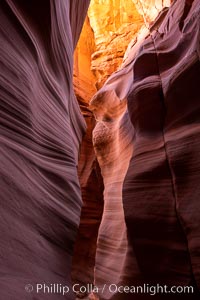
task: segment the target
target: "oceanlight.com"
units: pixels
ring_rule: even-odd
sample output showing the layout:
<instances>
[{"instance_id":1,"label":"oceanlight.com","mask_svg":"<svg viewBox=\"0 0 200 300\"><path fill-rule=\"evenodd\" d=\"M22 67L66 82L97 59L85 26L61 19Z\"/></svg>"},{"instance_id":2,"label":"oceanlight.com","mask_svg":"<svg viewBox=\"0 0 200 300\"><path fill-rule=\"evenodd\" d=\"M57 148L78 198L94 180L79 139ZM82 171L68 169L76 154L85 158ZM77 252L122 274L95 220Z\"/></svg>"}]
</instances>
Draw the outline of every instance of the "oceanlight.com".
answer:
<instances>
[{"instance_id":1,"label":"oceanlight.com","mask_svg":"<svg viewBox=\"0 0 200 300\"><path fill-rule=\"evenodd\" d=\"M104 284L101 288L90 284L85 285L75 284L70 287L66 285L64 285L57 283L51 284L40 283L33 285L28 283L25 287L26 293L30 293L34 292L38 294L58 294L65 295L70 292L79 293L77 292L86 293L100 293L109 292L115 294L115 293L128 294L148 294L152 296L159 294L190 294L194 293L194 288L191 286L170 286L157 284L155 285L145 284L137 286L132 285L130 286L119 286L115 284Z\"/></svg>"}]
</instances>

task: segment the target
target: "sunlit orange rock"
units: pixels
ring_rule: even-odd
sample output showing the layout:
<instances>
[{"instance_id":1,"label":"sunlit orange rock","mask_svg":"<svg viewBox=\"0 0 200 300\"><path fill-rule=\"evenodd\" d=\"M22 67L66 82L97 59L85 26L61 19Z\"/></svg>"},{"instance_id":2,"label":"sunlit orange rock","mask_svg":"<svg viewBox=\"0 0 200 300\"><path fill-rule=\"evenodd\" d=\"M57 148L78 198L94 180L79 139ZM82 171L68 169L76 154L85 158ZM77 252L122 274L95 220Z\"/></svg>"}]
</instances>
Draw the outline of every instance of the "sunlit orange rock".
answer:
<instances>
[{"instance_id":1,"label":"sunlit orange rock","mask_svg":"<svg viewBox=\"0 0 200 300\"><path fill-rule=\"evenodd\" d=\"M74 88L75 92L79 99L81 99L85 102L88 103L91 98L97 90L95 86L96 78L93 73L91 69L91 57L95 50L96 49L94 33L91 27L88 15L85 20L81 35L74 53L74 65L73 76Z\"/></svg>"},{"instance_id":2,"label":"sunlit orange rock","mask_svg":"<svg viewBox=\"0 0 200 300\"><path fill-rule=\"evenodd\" d=\"M91 26L94 32L96 51L92 54L91 67L96 79L96 84L97 88L100 88L106 80L118 67L122 61L124 53L129 43L143 23L143 20L141 16L138 12L132 0L122 1L124 0L106 0L104 1L92 0L88 12Z\"/></svg>"}]
</instances>

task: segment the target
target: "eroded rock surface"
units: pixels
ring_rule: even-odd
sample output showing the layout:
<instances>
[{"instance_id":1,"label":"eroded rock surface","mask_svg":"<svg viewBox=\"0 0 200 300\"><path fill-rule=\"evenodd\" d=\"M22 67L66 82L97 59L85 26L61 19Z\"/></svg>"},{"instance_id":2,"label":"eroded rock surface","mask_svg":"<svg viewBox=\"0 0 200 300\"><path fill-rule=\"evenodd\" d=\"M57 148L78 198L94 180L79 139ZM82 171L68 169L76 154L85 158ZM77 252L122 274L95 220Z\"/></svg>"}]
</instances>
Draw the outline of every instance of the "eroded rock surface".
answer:
<instances>
[{"instance_id":1,"label":"eroded rock surface","mask_svg":"<svg viewBox=\"0 0 200 300\"><path fill-rule=\"evenodd\" d=\"M132 0L134 3L138 11L144 18L147 23L149 23L154 22L154 21L160 12L164 7L169 7L173 1L174 0L136 0Z\"/></svg>"},{"instance_id":2,"label":"eroded rock surface","mask_svg":"<svg viewBox=\"0 0 200 300\"><path fill-rule=\"evenodd\" d=\"M87 19L86 20L75 52L74 75L74 81L75 91L83 114L88 126L86 135L81 148L81 153L79 161L79 176L81 184L84 204L81 217L81 221L73 263L73 277L74 281L82 282L86 284L94 281L95 251L95 246L92 241L97 238L98 228L101 220L103 204L101 199L103 199L103 192L101 180L101 176L92 145L92 130L94 129L96 122L93 115L88 107L88 103L97 88L101 86L108 76L112 74L116 69L123 68L121 65L122 60L127 61L125 53L128 44L131 40L130 48L138 42L147 30L142 26L144 23L143 17L137 9L132 1L119 1L107 0L105 1L91 1ZM107 161L107 174L110 170L111 181L119 180L119 185L113 184L112 190L116 189L115 194L119 194L116 201L117 204L115 210L116 216L108 232L116 232L114 221L120 217L123 221L116 226L117 229L121 226L121 235L117 237L119 248L119 253L121 248L126 252L126 246L125 230L122 209L121 194L123 179L127 168L124 162L119 167L119 174L112 178L115 166L116 157L112 157L114 151L115 143L124 134L117 132L123 130L118 128L125 122L123 116L126 103L125 99L122 109L118 113L114 112L115 118L114 126L105 121L98 127L100 132L106 130L105 135L111 130L112 142L109 142L109 138L103 143L104 147L100 146L101 142L95 142L95 146L96 156L102 161L101 156L104 152L104 157ZM107 186L104 192L105 203L110 203L110 197L111 193ZM117 282L121 274L116 267L115 275ZM125 81L126 76L123 83L124 95L126 96L127 89ZM114 203L111 208L104 208L106 216L108 210L113 209ZM99 113L104 116L104 112L100 112L99 108L93 108ZM104 171L105 164L103 163L101 167L102 172L106 174ZM104 94L103 99L104 97L107 107L109 102ZM127 152L127 161L130 154L130 148ZM120 271L124 263L124 256L120 267ZM124 142L130 144L130 137ZM109 273L107 273L105 278L109 278ZM122 156L126 155L126 151L123 148L124 154ZM113 109L113 102L109 108ZM99 261L104 258L100 255ZM123 255L119 254L120 260ZM118 82L121 80L119 75ZM141 33L138 34L139 29ZM96 225L90 226L95 223Z\"/></svg>"},{"instance_id":3,"label":"eroded rock surface","mask_svg":"<svg viewBox=\"0 0 200 300\"><path fill-rule=\"evenodd\" d=\"M170 285L182 285L199 284L200 269L199 264L199 220L200 212L198 203L200 191L197 183L199 179L199 159L197 154L200 146L199 139L199 99L200 95L199 80L200 73L199 50L199 20L200 8L199 1L175 1L158 30L153 32L147 37L134 60L132 90L128 97L128 111L135 130L134 151L124 183L123 196L123 202L129 242L134 249L139 268L130 280L135 281L142 275L144 279L139 282L147 281L154 284L159 283ZM194 299L200 296L195 294L190 296L182 295L182 297Z\"/></svg>"},{"instance_id":4,"label":"eroded rock surface","mask_svg":"<svg viewBox=\"0 0 200 300\"><path fill-rule=\"evenodd\" d=\"M44 299L75 299L71 290L65 295L53 293L36 293L36 283L71 285L70 273L73 248L80 220L80 215L82 202L77 170L79 145L86 127L74 94L72 81L73 71L73 52L77 42L88 6L89 0L79 1L75 0L67 1L33 1L9 0L0 2L1 15L0 20L0 63L1 75L0 79L1 117L1 175L2 179L0 209L1 219L0 223L1 239L0 259L1 271L0 287L2 300ZM32 284L34 289L32 293L25 292L25 284Z\"/></svg>"},{"instance_id":5,"label":"eroded rock surface","mask_svg":"<svg viewBox=\"0 0 200 300\"><path fill-rule=\"evenodd\" d=\"M79 99L82 99L82 103L79 104L88 103L97 90L95 85L96 83L96 78L92 71L91 64L92 64L91 57L95 51L96 47L94 33L92 28L90 24L90 20L87 14L84 24L80 37L75 50L74 57L73 83L75 92Z\"/></svg>"},{"instance_id":6,"label":"eroded rock surface","mask_svg":"<svg viewBox=\"0 0 200 300\"><path fill-rule=\"evenodd\" d=\"M81 187L83 204L82 208L81 217L78 234L76 241L74 255L73 255L72 278L74 283L86 284L94 282L94 272L97 240L99 227L100 226L103 210L104 201L103 200L103 193L104 187L101 173L94 150L92 139L92 132L96 124L95 118L84 102L81 107L87 126L87 130L82 142L80 152L78 166L78 173Z\"/></svg>"},{"instance_id":7,"label":"eroded rock surface","mask_svg":"<svg viewBox=\"0 0 200 300\"><path fill-rule=\"evenodd\" d=\"M199 85L200 59L199 40L199 16L200 10L199 1L177 1L170 7L169 11L165 10L151 30L141 31L142 38L132 43L120 69L114 74L109 79L92 100L91 107L98 121L94 131L94 145L103 175L105 190L105 200L104 212L99 232L95 271L95 283L101 288L103 284L111 282L130 285L145 284L194 285L194 294L186 295L157 295L155 299L178 299L199 299L199 293L196 288L199 283L199 226L200 214L198 202L199 198L199 144L199 98L200 92ZM105 290L100 299L133 299L132 294L113 294ZM148 299L149 295L134 295L135 299ZM128 102L127 113L125 108L120 109L126 98ZM118 218L113 229L110 220L115 218L116 214ZM128 171L124 180L123 172L128 164ZM124 185L121 198L118 187ZM133 151L130 159L130 150L133 142ZM118 159L115 160L117 151L119 151ZM115 230L119 223L121 229ZM122 149L125 144L125 153L124 155ZM121 258L119 263L119 254Z\"/></svg>"},{"instance_id":8,"label":"eroded rock surface","mask_svg":"<svg viewBox=\"0 0 200 300\"><path fill-rule=\"evenodd\" d=\"M0 253L1 273L1 300L23 300L29 296L35 299L74 299L73 292L68 292L64 297L60 294L27 294L24 288L26 284L44 283L49 284L56 283L71 286L71 260L74 253L72 275L74 281L84 284L92 282L101 289L99 295L103 299L148 299L153 296L127 293L114 293L109 290L109 284L115 284L125 286L149 284L198 285L200 277L199 246L200 213L199 208L199 101L200 55L199 0L175 1L169 11L165 9L152 26L151 22L163 7L169 5L170 1L150 1L92 0L96 11L89 10L81 39L75 54L75 62L73 70L73 54L88 6L88 0L51 1L43 0L38 11L37 1L8 0L0 3L1 13L1 54L0 58L1 70L0 86L2 134L1 163L2 186L0 203L2 244ZM200 299L196 288L194 294L156 295L154 299ZM73 71L75 91L79 102L78 107L72 84ZM87 130L79 152L79 146L87 123ZM102 85L117 67L116 72ZM88 101L96 93L89 106ZM76 239L75 252L72 247ZM77 240L76 235L78 226L79 231Z\"/></svg>"},{"instance_id":9,"label":"eroded rock surface","mask_svg":"<svg viewBox=\"0 0 200 300\"><path fill-rule=\"evenodd\" d=\"M109 285L114 284L125 284L132 272L132 268L135 268L136 264L129 260L129 256L133 257L132 253L133 249L128 245L126 228L122 198L122 189L124 180L134 148L133 144L134 136L134 129L131 123L127 109L127 97L131 88L133 77L133 61L132 56L135 56L142 42L148 33L147 29L143 28L138 37L135 45L131 52L126 58L120 69L109 78L105 84L97 93L93 98L90 104L90 108L93 112L97 121L97 124L93 132L93 141L95 152L99 162L104 182L104 208L103 215L98 235L95 268L95 283L99 288L101 299L109 299L114 295L109 290ZM106 283L106 289L103 288Z\"/></svg>"},{"instance_id":10,"label":"eroded rock surface","mask_svg":"<svg viewBox=\"0 0 200 300\"><path fill-rule=\"evenodd\" d=\"M103 0L105 1L92 0L88 12L91 26L94 32L95 43L96 47L95 51L92 55L91 68L96 78L96 86L98 90L110 75L122 64L123 56L129 43L142 25L143 23L143 18L137 10L132 0L122 1L124 0Z\"/></svg>"}]
</instances>

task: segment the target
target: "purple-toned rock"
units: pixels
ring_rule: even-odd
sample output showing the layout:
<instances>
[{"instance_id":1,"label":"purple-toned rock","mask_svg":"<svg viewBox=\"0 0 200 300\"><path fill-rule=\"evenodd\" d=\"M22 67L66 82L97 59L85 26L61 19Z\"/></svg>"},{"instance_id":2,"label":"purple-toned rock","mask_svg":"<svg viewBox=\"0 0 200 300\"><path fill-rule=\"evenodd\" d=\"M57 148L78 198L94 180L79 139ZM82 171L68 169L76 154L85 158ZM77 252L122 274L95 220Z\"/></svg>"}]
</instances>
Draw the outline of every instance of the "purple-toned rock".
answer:
<instances>
[{"instance_id":1,"label":"purple-toned rock","mask_svg":"<svg viewBox=\"0 0 200 300\"><path fill-rule=\"evenodd\" d=\"M82 202L77 170L79 145L86 126L75 97L72 84L73 70L73 51L78 39L88 6L89 1L68 0L34 1L9 0L0 2L0 65L1 75L0 79L1 119L1 176L0 227L1 237L0 256L1 274L0 287L2 300L44 299L75 299L70 286L71 259L79 221ZM44 289L36 290L36 283L46 284L50 288L51 284L60 284L68 286L71 290L63 296L57 287L58 293L44 293ZM34 289L31 294L24 289L27 284L32 284ZM30 286L26 288L31 290Z\"/></svg>"},{"instance_id":2,"label":"purple-toned rock","mask_svg":"<svg viewBox=\"0 0 200 300\"><path fill-rule=\"evenodd\" d=\"M134 60L132 89L128 97L128 111L135 130L134 150L124 183L123 194L123 203L129 243L134 250L135 255L132 259L137 261L137 267L131 276L130 282L175 285L199 285L200 273L200 208L199 204L200 194L200 160L199 156L200 146L200 78L200 5L198 0L193 1L175 1L158 29L152 31L150 35L145 39ZM180 295L181 299L199 299L199 292L188 295ZM163 299L164 295L158 295L158 299ZM166 295L169 299L173 299L172 295Z\"/></svg>"},{"instance_id":3,"label":"purple-toned rock","mask_svg":"<svg viewBox=\"0 0 200 300\"><path fill-rule=\"evenodd\" d=\"M200 178L200 161L199 157L200 147L200 79L200 8L199 1L186 1L176 0L170 8L163 11L149 31L142 28L140 37L135 45L130 45L121 68L109 78L103 87L97 93L91 101L91 107L97 119L97 124L93 133L93 142L102 173L105 188L104 195L105 205L97 243L97 248L95 272L95 283L101 290L106 283L107 289L99 293L102 299L133 299L137 300L150 299L150 294L112 293L108 289L108 285L112 283L125 286L149 285L188 286L193 286L195 293L157 294L154 299L199 299L198 289L200 273L200 210L199 204L200 194L199 182Z\"/></svg>"}]
</instances>

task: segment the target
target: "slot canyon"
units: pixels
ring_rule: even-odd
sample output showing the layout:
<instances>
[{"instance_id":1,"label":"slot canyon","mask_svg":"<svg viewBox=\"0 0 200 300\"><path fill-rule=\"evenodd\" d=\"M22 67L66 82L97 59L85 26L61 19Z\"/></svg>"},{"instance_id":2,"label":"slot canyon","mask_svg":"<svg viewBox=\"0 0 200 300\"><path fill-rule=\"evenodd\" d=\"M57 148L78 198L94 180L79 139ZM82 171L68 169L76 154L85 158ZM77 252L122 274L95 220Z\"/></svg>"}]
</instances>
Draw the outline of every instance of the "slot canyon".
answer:
<instances>
[{"instance_id":1,"label":"slot canyon","mask_svg":"<svg viewBox=\"0 0 200 300\"><path fill-rule=\"evenodd\" d=\"M0 227L1 236L0 253L0 300L55 300L60 299L73 300L146 300L151 299L162 300L169 299L200 300L200 46L200 0L0 0L0 72L1 176Z\"/></svg>"}]
</instances>

